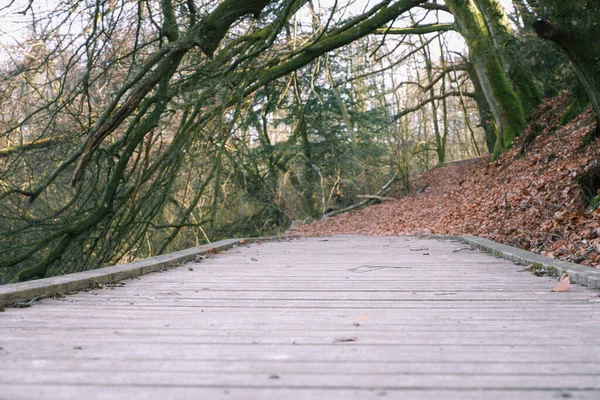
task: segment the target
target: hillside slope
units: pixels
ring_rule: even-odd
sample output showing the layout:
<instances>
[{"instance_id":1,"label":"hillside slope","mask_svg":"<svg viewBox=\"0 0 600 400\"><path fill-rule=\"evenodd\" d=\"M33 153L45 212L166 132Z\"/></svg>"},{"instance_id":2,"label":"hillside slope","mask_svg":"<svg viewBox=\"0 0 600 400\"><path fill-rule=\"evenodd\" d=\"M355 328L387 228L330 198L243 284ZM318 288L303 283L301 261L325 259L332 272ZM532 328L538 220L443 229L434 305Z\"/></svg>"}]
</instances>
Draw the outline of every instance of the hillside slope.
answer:
<instances>
[{"instance_id":1,"label":"hillside slope","mask_svg":"<svg viewBox=\"0 0 600 400\"><path fill-rule=\"evenodd\" d=\"M565 126L559 127L559 121L566 108L566 96L546 100L531 116L531 123L516 142L512 150L493 163L486 157L455 163L428 172L416 178L413 183L414 193L399 199L322 220L309 225L302 225L295 233L310 235L324 235L340 233L354 233L377 235L393 235L423 233L476 235L552 257L600 268L600 191L600 140L588 140L595 130L595 120L590 110L582 114Z\"/></svg>"}]
</instances>

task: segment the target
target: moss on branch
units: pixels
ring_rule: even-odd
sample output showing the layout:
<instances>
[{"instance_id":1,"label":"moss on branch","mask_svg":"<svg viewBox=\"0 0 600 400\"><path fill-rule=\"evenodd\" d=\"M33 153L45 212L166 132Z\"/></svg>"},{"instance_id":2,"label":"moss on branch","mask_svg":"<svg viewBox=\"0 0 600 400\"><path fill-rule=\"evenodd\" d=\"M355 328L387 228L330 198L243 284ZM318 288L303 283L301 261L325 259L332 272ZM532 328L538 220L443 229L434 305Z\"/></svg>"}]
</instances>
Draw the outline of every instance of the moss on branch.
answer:
<instances>
[{"instance_id":1,"label":"moss on branch","mask_svg":"<svg viewBox=\"0 0 600 400\"><path fill-rule=\"evenodd\" d=\"M418 25L402 28L379 28L374 32L375 34L396 35L419 34L423 34L437 32L443 32L452 30L456 30L454 24L444 23L438 23L434 24Z\"/></svg>"}]
</instances>

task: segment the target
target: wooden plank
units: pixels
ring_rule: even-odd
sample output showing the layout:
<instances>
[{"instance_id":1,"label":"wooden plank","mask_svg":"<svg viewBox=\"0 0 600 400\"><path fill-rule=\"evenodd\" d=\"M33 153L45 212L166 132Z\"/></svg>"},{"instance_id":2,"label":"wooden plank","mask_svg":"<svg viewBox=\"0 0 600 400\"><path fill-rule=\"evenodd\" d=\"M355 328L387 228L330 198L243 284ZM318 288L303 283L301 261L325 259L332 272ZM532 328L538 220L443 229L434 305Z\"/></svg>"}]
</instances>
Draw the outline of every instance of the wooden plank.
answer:
<instances>
[{"instance_id":1,"label":"wooden plank","mask_svg":"<svg viewBox=\"0 0 600 400\"><path fill-rule=\"evenodd\" d=\"M77 343L83 347L103 339L105 335L110 337L110 344L163 344L182 343L198 345L222 345L226 344L237 345L307 345L320 346L335 342L337 338L353 338L361 343L361 346L370 345L399 347L404 346L458 346L475 347L479 346L500 347L506 346L515 347L547 347L546 351L552 351L554 346L560 346L568 341L571 347L600 347L600 338L591 336L570 337L566 336L554 336L550 337L529 335L524 337L515 337L511 336L490 338L489 334L473 337L462 335L446 335L429 336L399 334L397 338L389 339L389 333L380 334L370 332L366 334L361 331L333 331L311 335L267 334L258 335L248 334L242 336L225 334L208 336L194 335L168 335L155 333L147 335L137 333L133 335L125 335L116 330L103 335L80 332L76 334L62 334L58 338L55 332L37 333L36 336L51 346L59 346L61 342ZM9 334L3 335L3 342L5 346L15 349L18 345L29 340L23 337L23 332ZM360 339L366 335L368 339ZM537 344L543 341L543 345Z\"/></svg>"},{"instance_id":2,"label":"wooden plank","mask_svg":"<svg viewBox=\"0 0 600 400\"><path fill-rule=\"evenodd\" d=\"M284 374L276 370L262 373L235 373L183 371L174 372L170 371L144 371L124 372L111 370L105 371L101 384L108 386L147 386L150 381L154 386L205 387L277 387L286 388L305 387L315 389L321 388L342 389L369 389L376 380L378 387L397 389L429 389L439 387L449 389L467 388L472 389L486 388L487 390L509 388L527 390L543 389L548 390L560 390L566 387L578 387L583 389L596 391L600 394L600 375L568 374L558 380L556 375L538 374L499 374L487 375L474 373L470 374L437 374L433 373L421 374L412 373L380 374L375 375L370 373L354 374L330 372L325 374L297 373ZM53 368L41 374L24 374L20 371L6 370L0 376L0 385L13 383L26 385L53 384L60 382L65 385L91 385L100 383L98 376L99 371L57 370ZM574 379L578 382L577 386L569 386Z\"/></svg>"},{"instance_id":3,"label":"wooden plank","mask_svg":"<svg viewBox=\"0 0 600 400\"><path fill-rule=\"evenodd\" d=\"M275 371L282 373L323 374L346 374L350 375L361 374L444 374L467 375L475 374L484 375L545 375L559 377L565 375L572 375L574 370L583 375L600 375L600 367L599 363L587 362L526 363L503 363L485 362L471 363L449 362L416 362L412 360L382 362L352 361L315 361L305 360L292 363L280 360L249 360L243 363L233 363L226 360L139 360L134 364L126 360L73 358L45 360L33 359L14 359L0 366L0 370L23 369L44 371L51 367L54 371L69 370L137 372L135 371L156 371L214 373L218 371L222 373L271 373Z\"/></svg>"},{"instance_id":4,"label":"wooden plank","mask_svg":"<svg viewBox=\"0 0 600 400\"><path fill-rule=\"evenodd\" d=\"M53 385L41 384L31 385L15 384L9 386L10 394L0 393L0 400L29 400L39 398L39 393L52 393L52 398L71 399L117 400L121 399L152 400L165 398L172 399L208 399L213 400L250 399L283 399L306 400L324 399L333 400L379 400L387 398L397 399L401 398L427 400L452 399L471 400L501 400L512 399L545 400L552 398L565 398L579 400L598 400L598 391L573 388L559 390L522 390L510 388L499 390L471 389L399 389L375 387L363 389L353 389L335 388L331 389L298 387L290 388L250 387L217 387L211 388L150 386L117 387L98 384L94 385Z\"/></svg>"},{"instance_id":5,"label":"wooden plank","mask_svg":"<svg viewBox=\"0 0 600 400\"><path fill-rule=\"evenodd\" d=\"M343 236L241 246L182 267L124 282L124 286L111 286L54 299L48 298L28 309L9 309L0 315L0 400L27 398L211 398L369 399L387 396L408 398L493 399L517 398L538 399L561 397L588 399L600 397L600 298L597 293L575 285L570 293L551 293L555 279L534 277L515 264L466 248L462 243L405 237Z\"/></svg>"}]
</instances>

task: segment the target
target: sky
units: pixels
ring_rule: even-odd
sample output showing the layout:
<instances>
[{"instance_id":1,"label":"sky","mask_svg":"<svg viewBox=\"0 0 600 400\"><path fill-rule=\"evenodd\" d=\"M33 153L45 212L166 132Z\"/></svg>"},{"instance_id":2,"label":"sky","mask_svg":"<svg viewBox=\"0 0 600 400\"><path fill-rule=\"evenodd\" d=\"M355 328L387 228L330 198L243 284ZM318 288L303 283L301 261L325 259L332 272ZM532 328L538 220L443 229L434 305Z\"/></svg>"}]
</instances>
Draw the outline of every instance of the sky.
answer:
<instances>
[{"instance_id":1,"label":"sky","mask_svg":"<svg viewBox=\"0 0 600 400\"><path fill-rule=\"evenodd\" d=\"M0 5L0 61L10 58L5 46L14 44L24 38L24 28L31 19L31 10L26 16L16 13L15 10L24 10L27 6L30 0L14 0L13 6L9 9L3 9ZM361 13L380 2L380 0L337 0L338 7L345 7L344 13L337 18L341 19L346 19L350 17ZM34 0L33 5L35 11L38 15L43 14L43 10L52 10L59 2L59 0ZM456 51L462 51L464 48L464 43L458 35L447 35L449 47ZM336 3L336 0L312 0L316 8L329 9ZM452 17L445 12L439 13L442 22L452 22ZM509 0L499 0L507 10L512 10L512 2ZM0 3L4 3L9 0L0 0ZM435 22L433 19L425 22ZM306 12L304 17L309 17Z\"/></svg>"}]
</instances>

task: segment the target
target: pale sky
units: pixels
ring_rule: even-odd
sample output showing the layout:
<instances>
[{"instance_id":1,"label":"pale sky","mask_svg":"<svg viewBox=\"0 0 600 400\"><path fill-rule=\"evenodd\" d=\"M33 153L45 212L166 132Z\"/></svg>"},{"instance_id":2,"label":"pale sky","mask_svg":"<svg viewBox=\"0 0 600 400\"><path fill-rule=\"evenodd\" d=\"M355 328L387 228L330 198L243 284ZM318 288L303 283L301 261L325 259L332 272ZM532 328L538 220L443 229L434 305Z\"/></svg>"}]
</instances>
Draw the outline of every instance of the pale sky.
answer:
<instances>
[{"instance_id":1,"label":"pale sky","mask_svg":"<svg viewBox=\"0 0 600 400\"><path fill-rule=\"evenodd\" d=\"M30 0L15 0L13 6L8 10L4 10L0 11L0 60L5 60L9 58L4 45L13 45L17 42L23 39L25 33L23 29L31 19L31 11L25 16L16 13L15 10L19 11L24 10ZM336 18L342 20L361 13L365 10L380 2L380 0L338 0L338 8L347 6L344 13ZM44 14L43 10L53 9L59 0L35 0L32 4L37 15L40 16ZM464 48L464 43L459 35L451 33L447 35L449 47L456 51L462 51ZM315 7L331 8L334 4L336 0L314 0ZM442 22L452 22L452 17L448 14L440 11L439 15ZM508 0L500 0L501 4L508 10L512 10L512 1ZM9 0L0 0L3 4ZM426 20L424 23L431 22L435 22ZM307 13L300 13L307 16ZM324 18L328 18L325 14Z\"/></svg>"}]
</instances>

